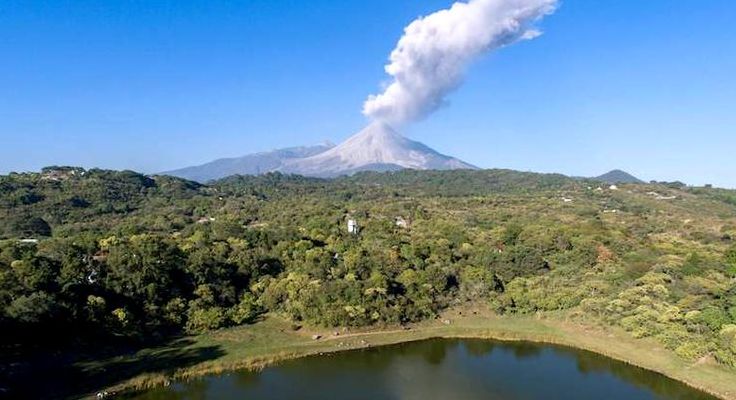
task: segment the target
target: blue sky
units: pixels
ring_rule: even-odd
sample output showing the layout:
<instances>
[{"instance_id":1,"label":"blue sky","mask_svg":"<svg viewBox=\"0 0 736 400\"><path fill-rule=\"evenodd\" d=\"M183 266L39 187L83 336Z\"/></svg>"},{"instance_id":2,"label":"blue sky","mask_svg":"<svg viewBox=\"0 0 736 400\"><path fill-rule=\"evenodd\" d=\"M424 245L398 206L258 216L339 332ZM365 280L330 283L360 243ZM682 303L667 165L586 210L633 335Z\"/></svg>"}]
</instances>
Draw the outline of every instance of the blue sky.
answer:
<instances>
[{"instance_id":1,"label":"blue sky","mask_svg":"<svg viewBox=\"0 0 736 400\"><path fill-rule=\"evenodd\" d=\"M0 3L0 174L58 164L155 172L268 149L344 139L368 123L361 113L362 102L387 79L382 69L404 26L417 17L449 6L452 2L435 0L306 1L260 0L238 1L35 1L7 0ZM470 68L464 85L449 97L451 105L403 130L406 135L479 166L592 176L619 167L643 178L736 187L736 2L727 0L564 0L560 9L542 22L544 36L512 46L485 57Z\"/></svg>"}]
</instances>

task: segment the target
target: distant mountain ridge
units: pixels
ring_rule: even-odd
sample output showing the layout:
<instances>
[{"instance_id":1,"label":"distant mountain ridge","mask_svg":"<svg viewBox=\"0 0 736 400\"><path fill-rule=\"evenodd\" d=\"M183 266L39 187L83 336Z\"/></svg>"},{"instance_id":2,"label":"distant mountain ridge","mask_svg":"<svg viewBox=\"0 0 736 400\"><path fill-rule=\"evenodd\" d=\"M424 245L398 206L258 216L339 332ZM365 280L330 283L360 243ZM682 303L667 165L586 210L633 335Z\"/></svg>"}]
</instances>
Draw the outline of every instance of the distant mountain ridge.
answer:
<instances>
[{"instance_id":1,"label":"distant mountain ridge","mask_svg":"<svg viewBox=\"0 0 736 400\"><path fill-rule=\"evenodd\" d=\"M322 144L324 145L293 147L256 153L240 157L220 159L204 164L161 173L203 183L212 180L218 179L233 175L257 175L278 170L290 160L308 157L321 153L335 146L331 144Z\"/></svg>"},{"instance_id":2,"label":"distant mountain ridge","mask_svg":"<svg viewBox=\"0 0 736 400\"><path fill-rule=\"evenodd\" d=\"M421 143L402 136L385 123L375 122L337 146L327 145L304 147L295 147L248 155L237 158L222 159L201 165L166 172L162 173L199 182L205 182L233 175L257 175L269 172L280 172L315 177L328 178L352 174L363 171L374 171L381 172L405 169L430 170L472 169L478 168L459 159L442 154Z\"/></svg>"},{"instance_id":3,"label":"distant mountain ridge","mask_svg":"<svg viewBox=\"0 0 736 400\"><path fill-rule=\"evenodd\" d=\"M418 170L443 170L466 169L474 170L479 168L453 157L442 154L424 144L407 138L398 133L390 126L382 122L373 122L365 128L338 145L328 144L309 146L293 147L251 154L241 157L220 159L200 165L188 167L162 173L202 183L235 175L259 175L271 172L278 172L320 178L331 178L350 175L365 171L378 172L400 171L405 169ZM610 184L633 183L645 183L641 180L619 168L598 176L589 178L578 177L573 179L590 179Z\"/></svg>"},{"instance_id":4,"label":"distant mountain ridge","mask_svg":"<svg viewBox=\"0 0 736 400\"><path fill-rule=\"evenodd\" d=\"M604 174L590 179L612 184L629 183L644 183L643 181L628 173L619 169L615 169Z\"/></svg>"}]
</instances>

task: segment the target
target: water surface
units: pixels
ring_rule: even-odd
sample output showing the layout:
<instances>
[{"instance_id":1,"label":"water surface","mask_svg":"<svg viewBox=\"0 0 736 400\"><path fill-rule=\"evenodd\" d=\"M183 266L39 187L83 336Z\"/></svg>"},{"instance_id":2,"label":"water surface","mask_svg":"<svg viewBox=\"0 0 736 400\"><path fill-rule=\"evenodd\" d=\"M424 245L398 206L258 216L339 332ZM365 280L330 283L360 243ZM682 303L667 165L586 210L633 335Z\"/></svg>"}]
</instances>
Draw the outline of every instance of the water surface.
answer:
<instances>
[{"instance_id":1,"label":"water surface","mask_svg":"<svg viewBox=\"0 0 736 400\"><path fill-rule=\"evenodd\" d=\"M680 399L697 400L714 398L659 374L628 365L590 352L555 346L526 343L506 343L484 340L444 340L438 339L419 342L286 361L258 372L239 372L208 377L140 394L134 398L142 400L195 399L398 399L416 400L437 399L492 399L505 400L538 399L628 399Z\"/></svg>"}]
</instances>

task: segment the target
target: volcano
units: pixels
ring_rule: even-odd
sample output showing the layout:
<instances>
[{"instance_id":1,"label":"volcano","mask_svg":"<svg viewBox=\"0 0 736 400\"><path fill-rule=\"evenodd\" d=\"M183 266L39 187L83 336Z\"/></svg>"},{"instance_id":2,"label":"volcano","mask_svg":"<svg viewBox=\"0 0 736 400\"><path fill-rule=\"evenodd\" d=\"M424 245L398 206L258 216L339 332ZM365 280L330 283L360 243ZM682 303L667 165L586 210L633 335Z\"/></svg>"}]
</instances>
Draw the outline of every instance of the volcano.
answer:
<instances>
[{"instance_id":1,"label":"volcano","mask_svg":"<svg viewBox=\"0 0 736 400\"><path fill-rule=\"evenodd\" d=\"M465 169L477 169L477 167L452 157L442 154L419 142L411 140L399 134L387 124L382 122L374 122L342 143L321 153L305 158L289 160L279 171L307 176L324 177L332 177L351 174L362 171L387 171L405 169L432 170Z\"/></svg>"},{"instance_id":2,"label":"volcano","mask_svg":"<svg viewBox=\"0 0 736 400\"><path fill-rule=\"evenodd\" d=\"M387 124L382 122L374 122L339 145L326 145L306 147L296 147L249 155L237 158L217 160L206 164L167 172L165 174L202 182L237 174L246 175L256 175L269 172L278 172L325 178L349 175L362 171L391 171L405 169L430 170L477 169L477 167L450 156L444 155L419 142L404 137Z\"/></svg>"}]
</instances>

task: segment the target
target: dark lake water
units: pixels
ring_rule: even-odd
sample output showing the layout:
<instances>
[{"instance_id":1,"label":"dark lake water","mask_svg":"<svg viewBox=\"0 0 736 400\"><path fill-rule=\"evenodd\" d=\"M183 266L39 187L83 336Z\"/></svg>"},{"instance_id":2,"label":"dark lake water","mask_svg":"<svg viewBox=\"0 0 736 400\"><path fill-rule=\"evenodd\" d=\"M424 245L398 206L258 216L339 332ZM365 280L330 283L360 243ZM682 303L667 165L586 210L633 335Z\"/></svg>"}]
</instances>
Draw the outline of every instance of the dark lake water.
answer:
<instances>
[{"instance_id":1,"label":"dark lake water","mask_svg":"<svg viewBox=\"0 0 736 400\"><path fill-rule=\"evenodd\" d=\"M259 372L238 372L209 377L140 394L134 398L142 400L185 399L242 399L249 400L272 399L497 399L503 400L522 399L684 399L693 400L714 398L661 375L588 352L554 346L525 343L503 343L485 340L443 340L439 339L287 361Z\"/></svg>"}]
</instances>

